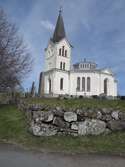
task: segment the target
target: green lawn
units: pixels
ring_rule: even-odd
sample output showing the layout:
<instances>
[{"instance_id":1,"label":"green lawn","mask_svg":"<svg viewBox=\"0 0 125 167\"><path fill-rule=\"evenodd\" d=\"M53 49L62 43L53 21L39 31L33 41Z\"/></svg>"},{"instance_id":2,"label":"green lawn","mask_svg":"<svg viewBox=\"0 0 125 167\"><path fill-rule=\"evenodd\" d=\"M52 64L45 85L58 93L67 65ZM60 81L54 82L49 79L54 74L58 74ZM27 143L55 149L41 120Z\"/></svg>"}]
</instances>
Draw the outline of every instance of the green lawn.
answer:
<instances>
[{"instance_id":1,"label":"green lawn","mask_svg":"<svg viewBox=\"0 0 125 167\"><path fill-rule=\"evenodd\" d=\"M30 134L27 130L27 127L25 117L23 113L19 111L18 111L16 107L11 105L1 105L0 108L0 140L1 142L5 141L7 142L20 144L28 148L43 149L48 149L54 151L82 152L89 153L87 152L107 153L115 153L120 154L125 153L125 132L112 133L112 134L104 136L103 135L99 136L95 136L77 137L66 136L42 137L35 137Z\"/></svg>"},{"instance_id":2,"label":"green lawn","mask_svg":"<svg viewBox=\"0 0 125 167\"><path fill-rule=\"evenodd\" d=\"M68 108L80 108L82 107L99 108L105 107L110 108L117 108L125 110L125 101L123 100L107 100L91 99L73 99L65 100L67 99L62 100L54 98L53 99L51 98L30 98L26 100L27 103L34 104L42 104L50 106L60 106Z\"/></svg>"}]
</instances>

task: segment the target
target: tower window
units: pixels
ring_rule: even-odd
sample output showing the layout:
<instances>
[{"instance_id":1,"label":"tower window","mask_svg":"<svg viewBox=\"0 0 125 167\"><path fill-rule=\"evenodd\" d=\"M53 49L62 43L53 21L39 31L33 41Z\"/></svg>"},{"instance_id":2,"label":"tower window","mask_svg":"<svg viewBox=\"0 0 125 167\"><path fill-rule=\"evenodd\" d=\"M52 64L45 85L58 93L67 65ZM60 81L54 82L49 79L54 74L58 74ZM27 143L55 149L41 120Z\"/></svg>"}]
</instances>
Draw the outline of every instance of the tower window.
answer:
<instances>
[{"instance_id":1,"label":"tower window","mask_svg":"<svg viewBox=\"0 0 125 167\"><path fill-rule=\"evenodd\" d=\"M65 63L63 63L63 70L65 70Z\"/></svg>"},{"instance_id":2,"label":"tower window","mask_svg":"<svg viewBox=\"0 0 125 167\"><path fill-rule=\"evenodd\" d=\"M61 55L61 51L62 49L60 47L59 52L60 57Z\"/></svg>"},{"instance_id":3,"label":"tower window","mask_svg":"<svg viewBox=\"0 0 125 167\"><path fill-rule=\"evenodd\" d=\"M64 45L62 48L62 56L64 56Z\"/></svg>"},{"instance_id":4,"label":"tower window","mask_svg":"<svg viewBox=\"0 0 125 167\"><path fill-rule=\"evenodd\" d=\"M65 57L67 57L67 50L65 50Z\"/></svg>"},{"instance_id":5,"label":"tower window","mask_svg":"<svg viewBox=\"0 0 125 167\"><path fill-rule=\"evenodd\" d=\"M62 62L60 62L60 69L62 69Z\"/></svg>"},{"instance_id":6,"label":"tower window","mask_svg":"<svg viewBox=\"0 0 125 167\"><path fill-rule=\"evenodd\" d=\"M60 90L63 90L63 78L61 78L60 81Z\"/></svg>"},{"instance_id":7,"label":"tower window","mask_svg":"<svg viewBox=\"0 0 125 167\"><path fill-rule=\"evenodd\" d=\"M77 77L77 91L80 91L80 77Z\"/></svg>"},{"instance_id":8,"label":"tower window","mask_svg":"<svg viewBox=\"0 0 125 167\"><path fill-rule=\"evenodd\" d=\"M91 81L90 77L87 77L87 91L90 92L90 89Z\"/></svg>"}]
</instances>

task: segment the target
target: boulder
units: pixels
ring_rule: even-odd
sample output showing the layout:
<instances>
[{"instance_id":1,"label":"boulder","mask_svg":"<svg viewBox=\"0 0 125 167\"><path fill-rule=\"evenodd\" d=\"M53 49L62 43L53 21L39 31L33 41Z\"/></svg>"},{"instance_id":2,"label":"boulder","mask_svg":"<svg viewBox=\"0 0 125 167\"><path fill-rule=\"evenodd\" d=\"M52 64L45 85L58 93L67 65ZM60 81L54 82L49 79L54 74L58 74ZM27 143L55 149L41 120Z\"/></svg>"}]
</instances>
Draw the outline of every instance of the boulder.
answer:
<instances>
[{"instance_id":1,"label":"boulder","mask_svg":"<svg viewBox=\"0 0 125 167\"><path fill-rule=\"evenodd\" d=\"M85 119L85 111L86 113L85 109L76 109L76 111L75 111L77 115L77 120L80 121L84 121Z\"/></svg>"},{"instance_id":2,"label":"boulder","mask_svg":"<svg viewBox=\"0 0 125 167\"><path fill-rule=\"evenodd\" d=\"M93 120L87 119L83 122L80 122L78 126L78 134L81 135L98 135L104 133L104 132L106 128L106 123L100 120L92 119Z\"/></svg>"},{"instance_id":3,"label":"boulder","mask_svg":"<svg viewBox=\"0 0 125 167\"><path fill-rule=\"evenodd\" d=\"M56 116L63 117L64 116L64 112L60 107L60 111L59 109L59 107L57 111L57 109L53 110L54 115Z\"/></svg>"},{"instance_id":4,"label":"boulder","mask_svg":"<svg viewBox=\"0 0 125 167\"><path fill-rule=\"evenodd\" d=\"M51 122L53 120L54 116L53 112L51 111L44 111L46 112L42 111L40 115L40 120L43 122Z\"/></svg>"},{"instance_id":5,"label":"boulder","mask_svg":"<svg viewBox=\"0 0 125 167\"><path fill-rule=\"evenodd\" d=\"M97 111L97 119L101 119L102 118L102 114L101 111Z\"/></svg>"},{"instance_id":6,"label":"boulder","mask_svg":"<svg viewBox=\"0 0 125 167\"><path fill-rule=\"evenodd\" d=\"M33 134L33 135L38 136L39 133L41 129L40 126L36 125L33 125L31 128L31 130Z\"/></svg>"},{"instance_id":7,"label":"boulder","mask_svg":"<svg viewBox=\"0 0 125 167\"><path fill-rule=\"evenodd\" d=\"M125 120L125 112L119 112L118 116L120 120Z\"/></svg>"},{"instance_id":8,"label":"boulder","mask_svg":"<svg viewBox=\"0 0 125 167\"><path fill-rule=\"evenodd\" d=\"M78 131L77 130L69 129L65 129L61 128L58 132L58 134L68 135L77 136L78 136Z\"/></svg>"},{"instance_id":9,"label":"boulder","mask_svg":"<svg viewBox=\"0 0 125 167\"><path fill-rule=\"evenodd\" d=\"M71 125L69 123L64 121L59 117L54 117L53 122L53 124L60 128L67 128Z\"/></svg>"},{"instance_id":10,"label":"boulder","mask_svg":"<svg viewBox=\"0 0 125 167\"><path fill-rule=\"evenodd\" d=\"M34 124L31 128L32 130L33 135L38 136L52 136L57 134L57 128L51 125L45 124L38 125L40 126Z\"/></svg>"},{"instance_id":11,"label":"boulder","mask_svg":"<svg viewBox=\"0 0 125 167\"><path fill-rule=\"evenodd\" d=\"M74 112L65 112L64 115L64 120L68 122L78 121L77 120L77 114Z\"/></svg>"},{"instance_id":12,"label":"boulder","mask_svg":"<svg viewBox=\"0 0 125 167\"><path fill-rule=\"evenodd\" d=\"M111 108L103 108L101 109L102 113L103 114L111 114L112 110Z\"/></svg>"},{"instance_id":13,"label":"boulder","mask_svg":"<svg viewBox=\"0 0 125 167\"><path fill-rule=\"evenodd\" d=\"M112 120L112 116L109 114L105 114L107 115L102 115L101 120L104 121L108 122L108 121Z\"/></svg>"},{"instance_id":14,"label":"boulder","mask_svg":"<svg viewBox=\"0 0 125 167\"><path fill-rule=\"evenodd\" d=\"M113 131L124 130L125 130L125 121L117 120L112 120L109 122L108 123L107 127Z\"/></svg>"},{"instance_id":15,"label":"boulder","mask_svg":"<svg viewBox=\"0 0 125 167\"><path fill-rule=\"evenodd\" d=\"M77 122L73 122L71 125L71 129L74 130L78 130L78 127L79 123Z\"/></svg>"},{"instance_id":16,"label":"boulder","mask_svg":"<svg viewBox=\"0 0 125 167\"><path fill-rule=\"evenodd\" d=\"M113 119L118 120L119 120L119 111L113 111L111 115Z\"/></svg>"}]
</instances>

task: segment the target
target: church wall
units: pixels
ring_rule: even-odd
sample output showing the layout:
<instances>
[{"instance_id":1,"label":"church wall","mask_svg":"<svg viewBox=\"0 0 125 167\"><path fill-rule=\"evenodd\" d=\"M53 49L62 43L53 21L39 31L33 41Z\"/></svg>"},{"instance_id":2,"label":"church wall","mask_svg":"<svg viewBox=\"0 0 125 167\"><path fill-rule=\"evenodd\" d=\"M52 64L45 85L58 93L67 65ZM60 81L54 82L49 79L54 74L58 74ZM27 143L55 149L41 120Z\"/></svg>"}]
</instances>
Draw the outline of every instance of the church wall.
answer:
<instances>
[{"instance_id":1,"label":"church wall","mask_svg":"<svg viewBox=\"0 0 125 167\"><path fill-rule=\"evenodd\" d=\"M69 85L70 91L70 95L73 95L77 96L81 95L83 96L87 95L85 96L99 95L103 93L104 93L104 79L108 78L108 90L107 95L110 96L117 96L117 83L114 82L114 78L110 75L97 73L91 72L93 73L87 72L89 73L85 72L80 72L82 73L71 73L70 76L70 87ZM87 77L90 77L91 79L91 89L89 93L87 90ZM77 77L80 77L81 78L80 87L80 91L76 90L77 86ZM86 88L85 86L85 91L82 91L82 77L85 77L86 78L85 82Z\"/></svg>"},{"instance_id":2,"label":"church wall","mask_svg":"<svg viewBox=\"0 0 125 167\"><path fill-rule=\"evenodd\" d=\"M56 71L54 77L54 90L53 91L55 95L60 95L58 94L62 95L69 94L69 77L68 72L66 72ZM60 90L60 79L63 78L63 90Z\"/></svg>"},{"instance_id":3,"label":"church wall","mask_svg":"<svg viewBox=\"0 0 125 167\"><path fill-rule=\"evenodd\" d=\"M80 72L82 73L71 73L70 78L70 94L73 95L80 96L78 95L86 96L84 95L88 96L95 95L99 95L99 83L100 85L99 75L95 73L88 73L84 72L86 73ZM91 86L90 90L91 89L89 93L87 90L87 77L90 77L91 81L90 88ZM80 77L80 91L76 90L77 86L77 77ZM85 77L85 91L82 91L82 77Z\"/></svg>"},{"instance_id":4,"label":"church wall","mask_svg":"<svg viewBox=\"0 0 125 167\"><path fill-rule=\"evenodd\" d=\"M110 96L117 96L117 89L116 85L117 85L114 81L114 77L110 75L104 74L103 73L100 75L101 81L101 92L104 92L104 79L108 79L108 90L107 95Z\"/></svg>"}]
</instances>

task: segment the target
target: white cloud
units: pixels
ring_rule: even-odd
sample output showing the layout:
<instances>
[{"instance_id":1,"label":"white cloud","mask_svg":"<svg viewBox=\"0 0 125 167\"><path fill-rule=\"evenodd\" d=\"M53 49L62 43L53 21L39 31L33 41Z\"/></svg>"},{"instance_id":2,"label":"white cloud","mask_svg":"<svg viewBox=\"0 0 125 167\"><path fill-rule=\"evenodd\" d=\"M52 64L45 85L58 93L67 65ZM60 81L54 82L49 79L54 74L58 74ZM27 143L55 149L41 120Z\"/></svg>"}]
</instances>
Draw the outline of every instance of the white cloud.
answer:
<instances>
[{"instance_id":1,"label":"white cloud","mask_svg":"<svg viewBox=\"0 0 125 167\"><path fill-rule=\"evenodd\" d=\"M48 30L51 31L55 30L54 29L54 25L48 20L42 20L41 23L42 27L43 27Z\"/></svg>"}]
</instances>

